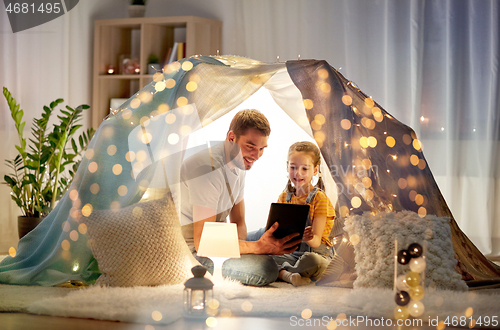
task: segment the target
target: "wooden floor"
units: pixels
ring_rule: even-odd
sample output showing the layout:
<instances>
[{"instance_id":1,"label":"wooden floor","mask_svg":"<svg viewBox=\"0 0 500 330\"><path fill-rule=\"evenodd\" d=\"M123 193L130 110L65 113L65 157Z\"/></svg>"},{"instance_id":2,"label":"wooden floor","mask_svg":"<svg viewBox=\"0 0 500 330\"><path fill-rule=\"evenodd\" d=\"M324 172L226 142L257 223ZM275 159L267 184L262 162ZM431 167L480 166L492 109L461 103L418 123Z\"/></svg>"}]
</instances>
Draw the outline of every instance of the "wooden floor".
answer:
<instances>
[{"instance_id":1,"label":"wooden floor","mask_svg":"<svg viewBox=\"0 0 500 330\"><path fill-rule=\"evenodd\" d=\"M181 319L170 325L165 326L103 321L96 320L35 315L20 313L0 313L0 330L73 330L161 330L165 329L174 330L207 330L211 329L220 330L275 330L290 329L329 330L380 329L409 330L420 329L435 330L436 326L425 325L421 326L375 326L377 323L372 326L368 326L364 323L348 326L340 326L330 325L325 321L320 319L312 320L306 320L300 319L302 323L299 323L298 319L282 318L261 318L241 317L217 318L217 324L210 328L204 321L189 321ZM458 329L460 328L446 327L446 329Z\"/></svg>"}]
</instances>

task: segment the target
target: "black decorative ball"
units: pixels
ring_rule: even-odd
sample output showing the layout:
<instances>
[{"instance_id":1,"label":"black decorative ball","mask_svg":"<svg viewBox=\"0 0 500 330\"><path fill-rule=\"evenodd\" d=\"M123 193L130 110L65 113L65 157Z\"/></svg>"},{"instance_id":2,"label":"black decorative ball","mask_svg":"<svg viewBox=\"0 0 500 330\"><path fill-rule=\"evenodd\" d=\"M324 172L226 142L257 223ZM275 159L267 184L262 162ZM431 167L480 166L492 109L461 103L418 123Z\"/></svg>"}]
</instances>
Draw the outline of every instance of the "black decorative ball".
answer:
<instances>
[{"instance_id":1,"label":"black decorative ball","mask_svg":"<svg viewBox=\"0 0 500 330\"><path fill-rule=\"evenodd\" d=\"M407 250L410 257L413 258L417 258L421 256L423 252L423 249L421 245L417 243L413 243L409 245L408 250Z\"/></svg>"},{"instance_id":2,"label":"black decorative ball","mask_svg":"<svg viewBox=\"0 0 500 330\"><path fill-rule=\"evenodd\" d=\"M403 265L404 265L408 264L411 259L411 256L409 255L407 250L400 250L398 253L397 258L398 262Z\"/></svg>"},{"instance_id":3,"label":"black decorative ball","mask_svg":"<svg viewBox=\"0 0 500 330\"><path fill-rule=\"evenodd\" d=\"M405 291L401 291L395 294L395 301L397 305L401 306L405 306L408 305L411 299L409 293Z\"/></svg>"}]
</instances>

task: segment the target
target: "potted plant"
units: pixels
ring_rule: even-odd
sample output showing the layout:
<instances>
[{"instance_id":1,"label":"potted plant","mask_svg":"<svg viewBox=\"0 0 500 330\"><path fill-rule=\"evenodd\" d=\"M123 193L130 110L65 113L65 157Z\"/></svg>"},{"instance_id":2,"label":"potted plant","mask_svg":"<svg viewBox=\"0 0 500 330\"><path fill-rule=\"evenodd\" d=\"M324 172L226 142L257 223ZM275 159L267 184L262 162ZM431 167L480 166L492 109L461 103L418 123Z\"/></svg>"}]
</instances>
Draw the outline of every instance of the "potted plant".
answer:
<instances>
[{"instance_id":1,"label":"potted plant","mask_svg":"<svg viewBox=\"0 0 500 330\"><path fill-rule=\"evenodd\" d=\"M129 17L144 17L145 11L146 0L131 0L131 4L129 6Z\"/></svg>"},{"instance_id":2,"label":"potted plant","mask_svg":"<svg viewBox=\"0 0 500 330\"><path fill-rule=\"evenodd\" d=\"M155 54L150 54L150 55L148 58L148 74L155 74L155 73L160 71L161 69L159 59Z\"/></svg>"},{"instance_id":3,"label":"potted plant","mask_svg":"<svg viewBox=\"0 0 500 330\"><path fill-rule=\"evenodd\" d=\"M89 105L81 105L75 108L66 106L64 110L60 110L61 114L57 116L58 120L50 128L48 124L52 114L63 99L58 99L43 107L43 112L40 118L34 118L31 130L31 138L26 139L23 132L26 123L22 121L24 113L7 88L3 87L3 93L6 99L14 121L20 144L15 146L19 154L13 159L5 161L13 172L4 176L4 183L11 188L11 196L21 210L23 215L18 217L19 238L32 229L54 208L57 201L62 197L69 187L80 162L82 153L87 147L94 133L92 128L85 130L76 139L72 138L81 126L77 124L81 119L83 110L88 109ZM71 147L67 147L69 142Z\"/></svg>"}]
</instances>

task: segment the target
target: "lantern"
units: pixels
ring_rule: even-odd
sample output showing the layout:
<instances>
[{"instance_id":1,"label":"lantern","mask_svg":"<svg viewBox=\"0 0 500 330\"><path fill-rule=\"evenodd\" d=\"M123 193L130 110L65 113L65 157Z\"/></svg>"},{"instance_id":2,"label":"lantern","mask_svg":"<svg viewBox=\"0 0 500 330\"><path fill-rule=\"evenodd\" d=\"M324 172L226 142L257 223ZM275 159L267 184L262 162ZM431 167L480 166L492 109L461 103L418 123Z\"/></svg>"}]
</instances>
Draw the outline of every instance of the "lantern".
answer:
<instances>
[{"instance_id":1,"label":"lantern","mask_svg":"<svg viewBox=\"0 0 500 330\"><path fill-rule=\"evenodd\" d=\"M191 269L194 277L189 279L185 282L184 297L184 311L185 317L192 318L207 318L207 304L213 297L213 283L208 279L204 277L207 269L201 265L197 265Z\"/></svg>"}]
</instances>

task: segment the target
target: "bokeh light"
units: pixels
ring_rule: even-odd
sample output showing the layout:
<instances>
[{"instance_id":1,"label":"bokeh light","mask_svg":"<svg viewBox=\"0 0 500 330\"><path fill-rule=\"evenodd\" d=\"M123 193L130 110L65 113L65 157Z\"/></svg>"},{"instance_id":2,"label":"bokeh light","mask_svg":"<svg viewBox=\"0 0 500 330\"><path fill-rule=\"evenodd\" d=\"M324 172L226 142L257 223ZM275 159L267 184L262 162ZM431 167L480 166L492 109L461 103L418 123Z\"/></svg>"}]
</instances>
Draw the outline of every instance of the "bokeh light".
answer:
<instances>
[{"instance_id":1,"label":"bokeh light","mask_svg":"<svg viewBox=\"0 0 500 330\"><path fill-rule=\"evenodd\" d=\"M224 308L220 310L219 316L222 317L231 317L232 315L232 314L231 310L227 308Z\"/></svg>"},{"instance_id":2,"label":"bokeh light","mask_svg":"<svg viewBox=\"0 0 500 330\"><path fill-rule=\"evenodd\" d=\"M159 322L157 321L161 321L163 317L161 312L157 311L153 311L152 314L152 318L153 320Z\"/></svg>"},{"instance_id":3,"label":"bokeh light","mask_svg":"<svg viewBox=\"0 0 500 330\"><path fill-rule=\"evenodd\" d=\"M78 198L78 191L76 189L72 189L69 194L69 196L72 201L76 201Z\"/></svg>"},{"instance_id":4,"label":"bokeh light","mask_svg":"<svg viewBox=\"0 0 500 330\"><path fill-rule=\"evenodd\" d=\"M80 225L79 223L78 229L79 233L83 235L85 235L86 234L88 229L86 225L87 224L82 223Z\"/></svg>"},{"instance_id":5,"label":"bokeh light","mask_svg":"<svg viewBox=\"0 0 500 330\"><path fill-rule=\"evenodd\" d=\"M168 105L164 103L162 104L160 104L157 109L158 113L161 114L168 112L170 109Z\"/></svg>"},{"instance_id":6,"label":"bokeh light","mask_svg":"<svg viewBox=\"0 0 500 330\"><path fill-rule=\"evenodd\" d=\"M186 97L182 96L178 98L176 102L177 106L182 107L188 104L188 101Z\"/></svg>"},{"instance_id":7,"label":"bokeh light","mask_svg":"<svg viewBox=\"0 0 500 330\"><path fill-rule=\"evenodd\" d=\"M212 328L217 326L217 319L215 317L211 316L207 318L205 323L206 323L207 326Z\"/></svg>"},{"instance_id":8,"label":"bokeh light","mask_svg":"<svg viewBox=\"0 0 500 330\"><path fill-rule=\"evenodd\" d=\"M361 199L359 197L355 196L351 199L351 205L355 208L356 208L360 207L362 203L361 204Z\"/></svg>"},{"instance_id":9,"label":"bokeh light","mask_svg":"<svg viewBox=\"0 0 500 330\"><path fill-rule=\"evenodd\" d=\"M143 91L138 96L141 102L145 103L149 103L152 99L153 98L153 94L151 92Z\"/></svg>"},{"instance_id":10,"label":"bokeh light","mask_svg":"<svg viewBox=\"0 0 500 330\"><path fill-rule=\"evenodd\" d=\"M314 104L313 105L313 101L309 99L304 99L303 102L305 109L308 110L312 109Z\"/></svg>"},{"instance_id":11,"label":"bokeh light","mask_svg":"<svg viewBox=\"0 0 500 330\"><path fill-rule=\"evenodd\" d=\"M370 136L367 138L368 144L371 148L375 148L377 144L377 140L374 136Z\"/></svg>"},{"instance_id":12,"label":"bokeh light","mask_svg":"<svg viewBox=\"0 0 500 330\"><path fill-rule=\"evenodd\" d=\"M387 136L386 138L386 142L387 146L391 147L391 148L395 146L396 142L396 140L391 136Z\"/></svg>"},{"instance_id":13,"label":"bokeh light","mask_svg":"<svg viewBox=\"0 0 500 330\"><path fill-rule=\"evenodd\" d=\"M126 160L129 162L131 162L135 160L135 152L131 151L128 151L125 155Z\"/></svg>"},{"instance_id":14,"label":"bokeh light","mask_svg":"<svg viewBox=\"0 0 500 330\"><path fill-rule=\"evenodd\" d=\"M132 111L129 109L125 109L120 113L122 114L122 118L128 120L126 119L130 119L132 115Z\"/></svg>"},{"instance_id":15,"label":"bokeh light","mask_svg":"<svg viewBox=\"0 0 500 330\"><path fill-rule=\"evenodd\" d=\"M420 151L421 149L421 143L418 139L414 139L412 144L415 150Z\"/></svg>"},{"instance_id":16,"label":"bokeh light","mask_svg":"<svg viewBox=\"0 0 500 330\"><path fill-rule=\"evenodd\" d=\"M352 97L348 95L343 95L342 97L342 101L344 104L348 106L352 104Z\"/></svg>"},{"instance_id":17,"label":"bokeh light","mask_svg":"<svg viewBox=\"0 0 500 330\"><path fill-rule=\"evenodd\" d=\"M473 309L472 307L468 307L465 312L465 316L468 318L472 316L473 314Z\"/></svg>"},{"instance_id":18,"label":"bokeh light","mask_svg":"<svg viewBox=\"0 0 500 330\"><path fill-rule=\"evenodd\" d=\"M165 87L168 89L172 89L171 88L175 87L176 83L177 82L173 79L172 78L168 79L165 83Z\"/></svg>"},{"instance_id":19,"label":"bokeh light","mask_svg":"<svg viewBox=\"0 0 500 330\"><path fill-rule=\"evenodd\" d=\"M164 81L160 81L156 83L155 86L154 85L156 91L159 92L163 91L166 87L166 85Z\"/></svg>"},{"instance_id":20,"label":"bokeh light","mask_svg":"<svg viewBox=\"0 0 500 330\"><path fill-rule=\"evenodd\" d=\"M107 153L111 156L113 156L117 151L117 147L114 145L109 145L107 149Z\"/></svg>"},{"instance_id":21,"label":"bokeh light","mask_svg":"<svg viewBox=\"0 0 500 330\"><path fill-rule=\"evenodd\" d=\"M243 302L241 306L242 310L246 312L250 312L253 308L253 306L251 302L250 301L247 301Z\"/></svg>"},{"instance_id":22,"label":"bokeh light","mask_svg":"<svg viewBox=\"0 0 500 330\"><path fill-rule=\"evenodd\" d=\"M69 232L71 228L71 226L69 222L68 221L64 221L62 225L62 230L65 232Z\"/></svg>"},{"instance_id":23,"label":"bokeh light","mask_svg":"<svg viewBox=\"0 0 500 330\"><path fill-rule=\"evenodd\" d=\"M63 240L61 243L61 248L65 251L69 251L70 247L70 242L67 240Z\"/></svg>"},{"instance_id":24,"label":"bokeh light","mask_svg":"<svg viewBox=\"0 0 500 330\"><path fill-rule=\"evenodd\" d=\"M82 215L86 217L90 216L91 212L92 214L93 209L92 205L88 203L82 208Z\"/></svg>"},{"instance_id":25,"label":"bokeh light","mask_svg":"<svg viewBox=\"0 0 500 330\"><path fill-rule=\"evenodd\" d=\"M94 150L92 149L87 149L85 152L85 158L89 159L89 161L92 157L93 159L94 154Z\"/></svg>"},{"instance_id":26,"label":"bokeh light","mask_svg":"<svg viewBox=\"0 0 500 330\"><path fill-rule=\"evenodd\" d=\"M122 173L122 166L119 164L115 164L112 169L113 174L118 175Z\"/></svg>"},{"instance_id":27,"label":"bokeh light","mask_svg":"<svg viewBox=\"0 0 500 330\"><path fill-rule=\"evenodd\" d=\"M365 101L365 105L369 108L373 108L375 104L372 98L365 98L364 103Z\"/></svg>"},{"instance_id":28,"label":"bokeh light","mask_svg":"<svg viewBox=\"0 0 500 330\"><path fill-rule=\"evenodd\" d=\"M194 92L197 88L197 86L198 86L196 82L191 81L186 84L186 90L190 92Z\"/></svg>"},{"instance_id":29,"label":"bokeh light","mask_svg":"<svg viewBox=\"0 0 500 330\"><path fill-rule=\"evenodd\" d=\"M168 142L173 145L177 144L179 141L179 135L175 133L171 133L168 137Z\"/></svg>"},{"instance_id":30,"label":"bokeh light","mask_svg":"<svg viewBox=\"0 0 500 330\"><path fill-rule=\"evenodd\" d=\"M419 159L417 155L411 155L410 157L410 161L413 166L417 166L419 163Z\"/></svg>"},{"instance_id":31,"label":"bokeh light","mask_svg":"<svg viewBox=\"0 0 500 330\"><path fill-rule=\"evenodd\" d=\"M119 195L123 197L124 196L127 194L128 190L126 186L124 185L122 185L118 187L117 191Z\"/></svg>"},{"instance_id":32,"label":"bokeh light","mask_svg":"<svg viewBox=\"0 0 500 330\"><path fill-rule=\"evenodd\" d=\"M312 312L311 309L304 309L301 313L301 317L304 319L308 319L312 316Z\"/></svg>"},{"instance_id":33,"label":"bokeh light","mask_svg":"<svg viewBox=\"0 0 500 330\"><path fill-rule=\"evenodd\" d=\"M347 119L342 119L340 125L341 123L341 127L345 130L349 130L351 127L351 122Z\"/></svg>"},{"instance_id":34,"label":"bokeh light","mask_svg":"<svg viewBox=\"0 0 500 330\"><path fill-rule=\"evenodd\" d=\"M143 211L143 209L141 207L137 206L132 210L132 213L135 218L139 218L142 217Z\"/></svg>"},{"instance_id":35,"label":"bokeh light","mask_svg":"<svg viewBox=\"0 0 500 330\"><path fill-rule=\"evenodd\" d=\"M356 234L354 234L349 237L349 239L350 243L354 246L358 244L360 241L360 239L358 235Z\"/></svg>"},{"instance_id":36,"label":"bokeh light","mask_svg":"<svg viewBox=\"0 0 500 330\"><path fill-rule=\"evenodd\" d=\"M318 78L319 78L323 80L326 80L328 78L329 74L327 70L325 69L321 69L317 71Z\"/></svg>"},{"instance_id":37,"label":"bokeh light","mask_svg":"<svg viewBox=\"0 0 500 330\"><path fill-rule=\"evenodd\" d=\"M135 98L131 100L130 104L131 108L136 109L141 105L141 100L139 98Z\"/></svg>"},{"instance_id":38,"label":"bokeh light","mask_svg":"<svg viewBox=\"0 0 500 330\"><path fill-rule=\"evenodd\" d=\"M77 241L79 237L79 235L77 231L75 230L74 230L70 232L69 236L72 241Z\"/></svg>"},{"instance_id":39,"label":"bokeh light","mask_svg":"<svg viewBox=\"0 0 500 330\"><path fill-rule=\"evenodd\" d=\"M341 217L345 217L349 215L349 208L347 206L344 206L340 207L340 215Z\"/></svg>"},{"instance_id":40,"label":"bokeh light","mask_svg":"<svg viewBox=\"0 0 500 330\"><path fill-rule=\"evenodd\" d=\"M99 192L100 188L98 183L94 183L90 186L90 190L92 194L97 194Z\"/></svg>"},{"instance_id":41,"label":"bokeh light","mask_svg":"<svg viewBox=\"0 0 500 330\"><path fill-rule=\"evenodd\" d=\"M193 67L193 63L188 60L187 60L183 62L181 67L182 69L182 70L186 71L190 71Z\"/></svg>"},{"instance_id":42,"label":"bokeh light","mask_svg":"<svg viewBox=\"0 0 500 330\"><path fill-rule=\"evenodd\" d=\"M98 167L97 163L95 162L91 162L90 164L89 162L88 168L89 172L94 173L97 171Z\"/></svg>"}]
</instances>

